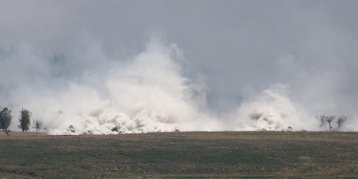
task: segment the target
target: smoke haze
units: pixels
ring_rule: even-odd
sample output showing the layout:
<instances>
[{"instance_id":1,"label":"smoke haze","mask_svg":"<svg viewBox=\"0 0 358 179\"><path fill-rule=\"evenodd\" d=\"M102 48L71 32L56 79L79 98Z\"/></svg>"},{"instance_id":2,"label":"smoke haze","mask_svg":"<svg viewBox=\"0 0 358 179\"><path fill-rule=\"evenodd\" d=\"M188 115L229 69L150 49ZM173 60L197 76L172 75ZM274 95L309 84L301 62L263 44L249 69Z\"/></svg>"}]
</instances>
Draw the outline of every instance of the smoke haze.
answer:
<instances>
[{"instance_id":1,"label":"smoke haze","mask_svg":"<svg viewBox=\"0 0 358 179\"><path fill-rule=\"evenodd\" d=\"M41 121L50 134L79 134L84 133L99 134L166 131L217 130L286 130L291 127L295 130L328 130L321 127L316 115L346 115L349 119L343 129L348 131L357 130L358 122L356 108L358 104L357 57L358 38L357 1L271 1L267 2L253 1L185 1L171 2L155 0L138 3L131 1L25 1L15 1L0 1L0 105L10 107L14 113L11 129L17 129L18 112L23 108L32 111L32 119Z\"/></svg>"}]
</instances>

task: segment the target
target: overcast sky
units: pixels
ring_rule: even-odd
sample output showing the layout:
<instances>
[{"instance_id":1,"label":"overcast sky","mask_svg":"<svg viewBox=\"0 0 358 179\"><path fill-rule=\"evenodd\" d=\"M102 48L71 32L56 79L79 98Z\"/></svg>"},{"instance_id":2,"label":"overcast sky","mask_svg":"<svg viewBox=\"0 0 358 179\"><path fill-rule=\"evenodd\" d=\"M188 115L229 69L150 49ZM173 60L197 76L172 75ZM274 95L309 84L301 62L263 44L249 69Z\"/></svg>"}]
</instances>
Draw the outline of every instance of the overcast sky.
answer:
<instances>
[{"instance_id":1,"label":"overcast sky","mask_svg":"<svg viewBox=\"0 0 358 179\"><path fill-rule=\"evenodd\" d=\"M69 55L81 52L92 45L99 45L106 54L114 59L123 59L142 51L147 41L154 36L160 38L167 43L176 43L184 53L185 60L183 64L185 76L192 79L203 78L207 84L209 93L209 106L215 109L226 108L234 104L239 104L243 98L253 95L278 83L289 85L293 93L292 98L303 104L316 106L333 104L332 110L353 115L358 102L358 33L358 0L301 0L297 1L275 0L173 0L107 0L103 1L87 0L65 0L61 1L43 0L24 1L20 0L0 0L0 57L4 57L8 49L27 46L47 54L60 54ZM1 73L2 77L13 78L15 74ZM74 67L73 71L82 70ZM4 71L6 66L0 69Z\"/></svg>"}]
</instances>

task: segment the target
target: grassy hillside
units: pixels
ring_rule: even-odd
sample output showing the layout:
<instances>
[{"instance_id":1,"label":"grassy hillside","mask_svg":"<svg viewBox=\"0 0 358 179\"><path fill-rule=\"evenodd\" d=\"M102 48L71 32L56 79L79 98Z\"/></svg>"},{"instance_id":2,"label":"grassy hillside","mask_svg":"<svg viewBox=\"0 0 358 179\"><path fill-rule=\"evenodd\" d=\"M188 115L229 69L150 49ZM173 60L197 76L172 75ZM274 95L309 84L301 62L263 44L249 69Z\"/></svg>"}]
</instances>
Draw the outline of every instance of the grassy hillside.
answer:
<instances>
[{"instance_id":1,"label":"grassy hillside","mask_svg":"<svg viewBox=\"0 0 358 179\"><path fill-rule=\"evenodd\" d=\"M52 176L63 177L73 176L74 177L93 178L112 177L110 178L143 176L154 177L190 177L194 178L211 176L216 177L271 177L284 176L307 177L358 177L358 133L314 132L208 132L190 132L186 133L162 133L98 136L85 135L77 136L52 136L41 134L27 133L29 134L16 133L6 136L1 132L0 137L0 177L15 177L44 178Z\"/></svg>"}]
</instances>

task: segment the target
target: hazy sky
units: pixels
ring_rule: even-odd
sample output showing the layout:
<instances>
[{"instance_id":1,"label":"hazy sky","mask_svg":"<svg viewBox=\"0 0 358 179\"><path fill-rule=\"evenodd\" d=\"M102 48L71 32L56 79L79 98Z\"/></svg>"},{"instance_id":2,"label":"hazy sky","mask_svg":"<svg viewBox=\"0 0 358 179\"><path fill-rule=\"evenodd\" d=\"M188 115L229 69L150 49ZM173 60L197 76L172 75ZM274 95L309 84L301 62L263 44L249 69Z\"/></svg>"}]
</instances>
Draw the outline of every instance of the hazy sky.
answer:
<instances>
[{"instance_id":1,"label":"hazy sky","mask_svg":"<svg viewBox=\"0 0 358 179\"><path fill-rule=\"evenodd\" d=\"M70 55L83 52L90 46L99 46L110 58L117 59L132 56L141 51L148 40L154 36L168 43L176 43L184 53L185 60L183 64L185 75L192 79L201 78L207 83L209 96L209 106L219 110L240 102L245 97L256 94L274 84L281 83L289 85L292 91L292 98L303 104L317 106L331 104L327 109L350 114L354 113L358 98L358 49L358 1L354 0L289 0L194 0L141 0L107 0L103 1L85 0L65 0L61 1L43 0L24 1L20 0L0 0L0 56L4 57L9 50L21 46L29 46L39 52L47 54L59 54ZM4 66L0 67L3 77L14 79L16 70L9 71ZM86 68L86 65L74 65L63 71L71 74ZM15 65L10 67L19 68Z\"/></svg>"}]
</instances>

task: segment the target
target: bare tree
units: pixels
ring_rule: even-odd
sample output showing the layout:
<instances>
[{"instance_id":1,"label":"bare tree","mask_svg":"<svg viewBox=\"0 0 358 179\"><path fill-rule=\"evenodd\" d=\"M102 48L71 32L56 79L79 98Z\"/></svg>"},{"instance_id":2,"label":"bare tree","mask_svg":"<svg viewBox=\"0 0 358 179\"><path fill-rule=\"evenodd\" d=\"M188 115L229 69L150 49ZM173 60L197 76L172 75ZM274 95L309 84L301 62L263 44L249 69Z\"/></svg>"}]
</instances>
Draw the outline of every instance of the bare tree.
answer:
<instances>
[{"instance_id":1,"label":"bare tree","mask_svg":"<svg viewBox=\"0 0 358 179\"><path fill-rule=\"evenodd\" d=\"M342 116L338 117L336 122L337 122L338 129L340 129L348 118L345 116Z\"/></svg>"},{"instance_id":2,"label":"bare tree","mask_svg":"<svg viewBox=\"0 0 358 179\"><path fill-rule=\"evenodd\" d=\"M336 122L337 128L335 129L339 130L344 124L348 119L347 117L343 115L338 117L337 117L334 115L329 116L323 115L319 116L317 116L317 119L319 119L321 123L320 126L321 127L322 127L327 124L328 124L330 130L333 130L334 121Z\"/></svg>"},{"instance_id":3,"label":"bare tree","mask_svg":"<svg viewBox=\"0 0 358 179\"><path fill-rule=\"evenodd\" d=\"M332 123L336 118L336 116L332 115L330 116L322 115L318 117L317 117L320 121L321 122L320 127L324 126L327 122L328 123L330 131L333 129L332 124Z\"/></svg>"},{"instance_id":4,"label":"bare tree","mask_svg":"<svg viewBox=\"0 0 358 179\"><path fill-rule=\"evenodd\" d=\"M36 120L35 123L35 127L36 131L39 131L42 127L42 122L38 120Z\"/></svg>"},{"instance_id":5,"label":"bare tree","mask_svg":"<svg viewBox=\"0 0 358 179\"><path fill-rule=\"evenodd\" d=\"M322 115L315 117L320 120L321 124L320 122L320 127L323 127L325 125L326 121L325 118L327 117L325 115Z\"/></svg>"},{"instance_id":6,"label":"bare tree","mask_svg":"<svg viewBox=\"0 0 358 179\"><path fill-rule=\"evenodd\" d=\"M329 125L330 131L333 129L332 124L332 123L335 119L337 117L333 116L326 116L326 121L327 121Z\"/></svg>"}]
</instances>

